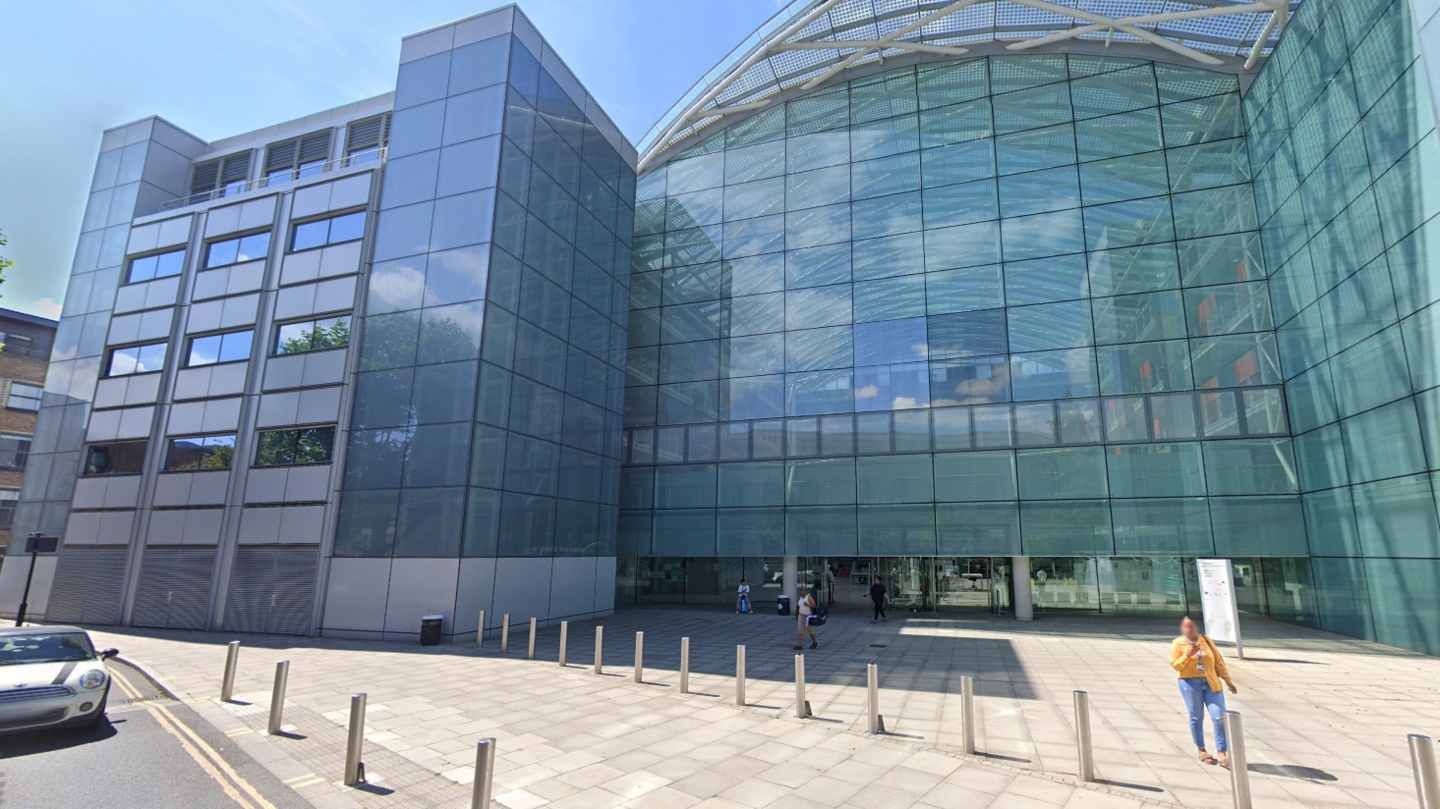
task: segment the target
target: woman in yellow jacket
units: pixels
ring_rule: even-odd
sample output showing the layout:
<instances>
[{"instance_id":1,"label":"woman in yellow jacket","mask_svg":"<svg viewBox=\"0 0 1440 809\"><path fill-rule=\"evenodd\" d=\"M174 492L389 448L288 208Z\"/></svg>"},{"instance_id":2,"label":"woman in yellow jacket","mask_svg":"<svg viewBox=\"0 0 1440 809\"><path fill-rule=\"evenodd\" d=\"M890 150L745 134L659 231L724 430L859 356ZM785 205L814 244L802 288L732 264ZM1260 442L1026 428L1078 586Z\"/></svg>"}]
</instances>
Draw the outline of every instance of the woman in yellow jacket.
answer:
<instances>
[{"instance_id":1,"label":"woman in yellow jacket","mask_svg":"<svg viewBox=\"0 0 1440 809\"><path fill-rule=\"evenodd\" d=\"M1170 653L1171 665L1178 674L1180 689L1188 710L1192 737L1202 762L1215 765L1216 759L1207 753L1204 736L1204 720L1207 709L1213 722L1215 739L1220 765L1228 768L1227 742L1224 723L1225 703L1222 680L1232 693L1239 693L1230 678L1226 664L1212 641L1206 636L1200 634L1196 622L1187 615L1180 624L1181 636L1172 641Z\"/></svg>"}]
</instances>

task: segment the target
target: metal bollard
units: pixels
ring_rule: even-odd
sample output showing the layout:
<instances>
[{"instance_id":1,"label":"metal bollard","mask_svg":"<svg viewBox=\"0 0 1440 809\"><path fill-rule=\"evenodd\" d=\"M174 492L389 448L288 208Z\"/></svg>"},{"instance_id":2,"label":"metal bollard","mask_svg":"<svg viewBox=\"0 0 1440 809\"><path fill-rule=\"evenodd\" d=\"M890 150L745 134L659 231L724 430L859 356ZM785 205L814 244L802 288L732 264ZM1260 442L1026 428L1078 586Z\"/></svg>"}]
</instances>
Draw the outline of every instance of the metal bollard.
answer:
<instances>
[{"instance_id":1,"label":"metal bollard","mask_svg":"<svg viewBox=\"0 0 1440 809\"><path fill-rule=\"evenodd\" d=\"M680 693L685 694L689 694L689 645L690 639L684 636L681 640L680 681Z\"/></svg>"},{"instance_id":2,"label":"metal bollard","mask_svg":"<svg viewBox=\"0 0 1440 809\"><path fill-rule=\"evenodd\" d=\"M510 624L510 616L508 613L503 615L502 625L501 648L502 654L508 654L508 643Z\"/></svg>"},{"instance_id":3,"label":"metal bollard","mask_svg":"<svg viewBox=\"0 0 1440 809\"><path fill-rule=\"evenodd\" d=\"M235 676L238 664L238 655L241 641L232 641L228 643L227 655L223 675L220 697L221 701L227 702L231 701Z\"/></svg>"},{"instance_id":4,"label":"metal bollard","mask_svg":"<svg viewBox=\"0 0 1440 809\"><path fill-rule=\"evenodd\" d=\"M494 762L496 739L492 737L480 739L477 745L477 753L472 795L471 809L490 809L494 771Z\"/></svg>"},{"instance_id":5,"label":"metal bollard","mask_svg":"<svg viewBox=\"0 0 1440 809\"><path fill-rule=\"evenodd\" d=\"M1244 741L1243 724L1241 714L1235 711L1226 711L1224 722L1229 749L1230 775L1232 786L1233 800L1235 809L1252 809L1252 805Z\"/></svg>"},{"instance_id":6,"label":"metal bollard","mask_svg":"<svg viewBox=\"0 0 1440 809\"><path fill-rule=\"evenodd\" d=\"M596 675L603 674L602 660L603 626L597 626L595 629L595 646L593 670Z\"/></svg>"},{"instance_id":7,"label":"metal bollard","mask_svg":"<svg viewBox=\"0 0 1440 809\"><path fill-rule=\"evenodd\" d=\"M976 751L976 729L975 725L973 677L966 675L961 677L961 692L963 725L962 732L962 751L967 754L974 755Z\"/></svg>"},{"instance_id":8,"label":"metal bollard","mask_svg":"<svg viewBox=\"0 0 1440 809\"><path fill-rule=\"evenodd\" d=\"M486 613L484 610L480 610L478 614L479 619L478 623L476 647L478 649L483 648L483 634L485 630L485 621Z\"/></svg>"},{"instance_id":9,"label":"metal bollard","mask_svg":"<svg viewBox=\"0 0 1440 809\"><path fill-rule=\"evenodd\" d=\"M537 619L533 617L530 620L529 644L528 646L527 659L531 660L535 659L536 647L537 625Z\"/></svg>"},{"instance_id":10,"label":"metal bollard","mask_svg":"<svg viewBox=\"0 0 1440 809\"><path fill-rule=\"evenodd\" d=\"M567 665L566 660L568 632L568 622L562 621L560 625L560 631L558 665L563 668Z\"/></svg>"},{"instance_id":11,"label":"metal bollard","mask_svg":"<svg viewBox=\"0 0 1440 809\"><path fill-rule=\"evenodd\" d=\"M1078 778L1084 782L1091 782L1095 780L1094 775L1093 752L1091 738L1090 718L1087 691L1076 690L1073 694L1074 701L1076 736L1078 763Z\"/></svg>"},{"instance_id":12,"label":"metal bollard","mask_svg":"<svg viewBox=\"0 0 1440 809\"><path fill-rule=\"evenodd\" d=\"M644 632L637 632L636 635L634 657L634 668L633 681L636 683L643 683L643 652Z\"/></svg>"},{"instance_id":13,"label":"metal bollard","mask_svg":"<svg viewBox=\"0 0 1440 809\"><path fill-rule=\"evenodd\" d=\"M1437 778L1436 763L1433 742L1429 737L1410 733L1408 740L1420 809L1440 809L1440 782Z\"/></svg>"},{"instance_id":14,"label":"metal bollard","mask_svg":"<svg viewBox=\"0 0 1440 809\"><path fill-rule=\"evenodd\" d=\"M737 705L742 706L746 704L745 692L746 682L745 645L738 645L736 656L736 690L735 697Z\"/></svg>"},{"instance_id":15,"label":"metal bollard","mask_svg":"<svg viewBox=\"0 0 1440 809\"><path fill-rule=\"evenodd\" d=\"M273 735L280 731L283 721L283 712L288 680L289 661L277 662L273 687L267 733Z\"/></svg>"},{"instance_id":16,"label":"metal bollard","mask_svg":"<svg viewBox=\"0 0 1440 809\"><path fill-rule=\"evenodd\" d=\"M796 699L795 716L799 719L809 718L813 715L806 696L805 666L803 653L794 655L795 663L795 687Z\"/></svg>"},{"instance_id":17,"label":"metal bollard","mask_svg":"<svg viewBox=\"0 0 1440 809\"><path fill-rule=\"evenodd\" d=\"M362 755L367 697L365 693L352 695L351 704L343 784L352 785L363 782L365 778Z\"/></svg>"},{"instance_id":18,"label":"metal bollard","mask_svg":"<svg viewBox=\"0 0 1440 809\"><path fill-rule=\"evenodd\" d=\"M873 734L885 733L884 719L879 710L879 686L878 665L870 662L867 666L867 684L868 722L869 732Z\"/></svg>"}]
</instances>

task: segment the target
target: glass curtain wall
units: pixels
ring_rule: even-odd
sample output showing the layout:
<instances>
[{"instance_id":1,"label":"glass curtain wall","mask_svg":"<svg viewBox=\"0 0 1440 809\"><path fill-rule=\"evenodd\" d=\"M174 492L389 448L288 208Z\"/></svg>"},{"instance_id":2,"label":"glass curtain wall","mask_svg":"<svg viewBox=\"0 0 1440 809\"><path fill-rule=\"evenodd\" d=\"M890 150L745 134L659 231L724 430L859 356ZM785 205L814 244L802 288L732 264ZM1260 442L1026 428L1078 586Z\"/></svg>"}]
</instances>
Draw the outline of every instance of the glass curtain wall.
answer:
<instances>
[{"instance_id":1,"label":"glass curtain wall","mask_svg":"<svg viewBox=\"0 0 1440 809\"><path fill-rule=\"evenodd\" d=\"M335 555L416 557L612 555L618 481L634 174L523 42L506 34L402 65L368 296Z\"/></svg>"},{"instance_id":2,"label":"glass curtain wall","mask_svg":"<svg viewBox=\"0 0 1440 809\"><path fill-rule=\"evenodd\" d=\"M1435 581L1440 581L1440 528L1435 505L1434 474L1440 467L1440 309L1440 219L1440 197L1440 142L1410 4L1401 0L1356 3L1306 0L1244 100L1257 205L1278 337L1278 349L1309 533L1310 565L1324 629L1440 654L1440 615L1434 608ZM1300 608L1285 588L1268 588L1269 607Z\"/></svg>"},{"instance_id":3,"label":"glass curtain wall","mask_svg":"<svg viewBox=\"0 0 1440 809\"><path fill-rule=\"evenodd\" d=\"M1049 54L956 61L892 70L795 99L719 131L638 180L619 554L644 557L781 556L848 557L1305 555L1307 548L1237 82L1233 76L1140 61Z\"/></svg>"}]
</instances>

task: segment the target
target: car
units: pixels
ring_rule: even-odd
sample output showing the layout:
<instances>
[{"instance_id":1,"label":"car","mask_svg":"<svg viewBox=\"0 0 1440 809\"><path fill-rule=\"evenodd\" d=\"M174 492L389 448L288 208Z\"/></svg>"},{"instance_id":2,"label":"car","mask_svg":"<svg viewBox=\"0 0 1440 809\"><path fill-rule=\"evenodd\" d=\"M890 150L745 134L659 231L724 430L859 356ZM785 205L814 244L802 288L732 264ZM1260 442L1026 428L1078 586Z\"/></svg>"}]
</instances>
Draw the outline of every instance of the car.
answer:
<instances>
[{"instance_id":1,"label":"car","mask_svg":"<svg viewBox=\"0 0 1440 809\"><path fill-rule=\"evenodd\" d=\"M88 633L74 626L30 626L0 629L0 734L54 727L96 728L104 721L111 680L105 661L119 653L114 648L96 652Z\"/></svg>"}]
</instances>

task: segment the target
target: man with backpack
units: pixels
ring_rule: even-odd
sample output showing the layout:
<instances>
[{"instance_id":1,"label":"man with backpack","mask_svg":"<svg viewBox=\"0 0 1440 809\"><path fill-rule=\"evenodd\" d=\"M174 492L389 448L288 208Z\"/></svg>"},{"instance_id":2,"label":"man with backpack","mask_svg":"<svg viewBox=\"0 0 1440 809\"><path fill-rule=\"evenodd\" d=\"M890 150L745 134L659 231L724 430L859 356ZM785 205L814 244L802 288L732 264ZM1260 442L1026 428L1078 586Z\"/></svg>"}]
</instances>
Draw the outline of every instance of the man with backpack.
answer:
<instances>
[{"instance_id":1,"label":"man with backpack","mask_svg":"<svg viewBox=\"0 0 1440 809\"><path fill-rule=\"evenodd\" d=\"M818 648L818 640L813 629L813 625L818 617L818 611L816 602L805 587L801 587L799 593L800 597L797 608L797 641L796 650L802 650L805 635L809 635L811 640L810 649Z\"/></svg>"}]
</instances>

